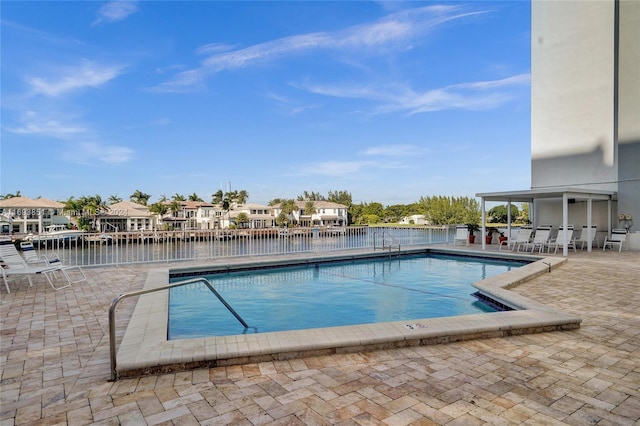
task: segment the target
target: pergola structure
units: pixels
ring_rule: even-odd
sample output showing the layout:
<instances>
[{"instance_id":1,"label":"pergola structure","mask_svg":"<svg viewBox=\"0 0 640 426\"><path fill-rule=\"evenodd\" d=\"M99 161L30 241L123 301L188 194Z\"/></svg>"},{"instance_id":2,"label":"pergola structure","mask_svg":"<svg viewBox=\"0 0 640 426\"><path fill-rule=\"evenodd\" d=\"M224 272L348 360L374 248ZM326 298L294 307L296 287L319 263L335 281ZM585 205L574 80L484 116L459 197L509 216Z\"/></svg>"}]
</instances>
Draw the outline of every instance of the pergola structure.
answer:
<instances>
[{"instance_id":1,"label":"pergola structure","mask_svg":"<svg viewBox=\"0 0 640 426\"><path fill-rule=\"evenodd\" d=\"M607 228L610 232L612 221L612 200L614 200L617 194L615 191L611 191L564 187L558 187L556 188L513 191L484 193L479 193L475 195L481 198L482 228L482 235L486 234L486 217L485 204L487 201L494 202L507 202L508 225L508 235L511 235L511 203L515 202L524 203L532 203L534 207L531 211L535 212L535 205L536 200L548 199L562 199L562 223L563 229L567 230L568 224L569 200L586 200L586 206L587 228L591 233L592 219L592 201L607 201L608 205L608 226ZM563 256L568 256L568 245L567 234L565 231L565 240L563 243ZM587 246L589 252L592 251L592 238L587 238L588 241ZM482 240L482 249L486 250L486 242L484 238ZM533 224L537 223L535 216L534 217Z\"/></svg>"}]
</instances>

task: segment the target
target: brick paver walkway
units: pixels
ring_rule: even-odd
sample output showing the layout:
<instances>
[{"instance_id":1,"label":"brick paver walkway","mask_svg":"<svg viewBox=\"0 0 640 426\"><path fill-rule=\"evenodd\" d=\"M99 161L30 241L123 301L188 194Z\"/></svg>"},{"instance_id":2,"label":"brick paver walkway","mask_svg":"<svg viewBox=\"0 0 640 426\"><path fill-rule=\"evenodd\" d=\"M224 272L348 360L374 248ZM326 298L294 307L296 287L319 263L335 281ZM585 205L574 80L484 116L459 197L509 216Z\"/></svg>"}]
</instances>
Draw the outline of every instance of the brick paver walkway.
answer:
<instances>
[{"instance_id":1,"label":"brick paver walkway","mask_svg":"<svg viewBox=\"0 0 640 426\"><path fill-rule=\"evenodd\" d=\"M11 294L1 293L1 374L0 425L168 424L243 425L394 425L559 424L640 425L640 252L572 253L567 264L549 274L521 285L514 290L541 302L552 305L583 319L582 327L577 330L401 349L319 357L199 370L109 382L108 307L115 294L141 288L150 265L87 269L88 282L55 292L38 279L32 289L25 283L14 283ZM134 306L131 300L118 309L120 336Z\"/></svg>"}]
</instances>

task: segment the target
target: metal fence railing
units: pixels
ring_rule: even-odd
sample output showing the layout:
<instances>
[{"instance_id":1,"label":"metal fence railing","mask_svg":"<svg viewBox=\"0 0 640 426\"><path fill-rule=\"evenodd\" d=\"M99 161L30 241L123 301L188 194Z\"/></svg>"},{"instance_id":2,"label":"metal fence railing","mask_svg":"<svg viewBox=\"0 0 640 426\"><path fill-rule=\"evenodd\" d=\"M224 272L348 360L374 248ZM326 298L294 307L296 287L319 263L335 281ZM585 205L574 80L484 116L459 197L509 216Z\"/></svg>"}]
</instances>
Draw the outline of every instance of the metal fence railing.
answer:
<instances>
[{"instance_id":1,"label":"metal fence railing","mask_svg":"<svg viewBox=\"0 0 640 426\"><path fill-rule=\"evenodd\" d=\"M390 241L396 248L452 242L456 226L420 227L396 227L354 226L330 228L288 228L217 230L149 231L94 233L55 239L43 239L33 242L39 253L59 258L64 264L86 266L113 265L149 262L165 262L189 260L202 260L226 257L273 255L301 253L316 253L355 249L389 249ZM22 239L17 234L14 239Z\"/></svg>"}]
</instances>

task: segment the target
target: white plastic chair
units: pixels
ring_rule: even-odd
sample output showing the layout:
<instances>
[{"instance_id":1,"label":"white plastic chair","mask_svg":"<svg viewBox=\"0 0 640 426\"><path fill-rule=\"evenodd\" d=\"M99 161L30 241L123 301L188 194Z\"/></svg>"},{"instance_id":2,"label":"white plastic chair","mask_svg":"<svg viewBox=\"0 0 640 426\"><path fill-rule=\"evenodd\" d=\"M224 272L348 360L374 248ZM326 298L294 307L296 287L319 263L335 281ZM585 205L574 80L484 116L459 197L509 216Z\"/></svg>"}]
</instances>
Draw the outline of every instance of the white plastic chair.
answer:
<instances>
[{"instance_id":1,"label":"white plastic chair","mask_svg":"<svg viewBox=\"0 0 640 426\"><path fill-rule=\"evenodd\" d=\"M627 233L626 229L612 229L611 236L605 237L603 244L603 251L608 247L612 248L617 245L618 247L618 251L621 252L623 243L625 242Z\"/></svg>"},{"instance_id":2,"label":"white plastic chair","mask_svg":"<svg viewBox=\"0 0 640 426\"><path fill-rule=\"evenodd\" d=\"M518 250L519 252L521 247L528 251L529 247L532 254L538 247L540 254L544 249L544 247L548 244L551 237L551 233L552 225L541 225L536 228L535 233L533 241L518 246Z\"/></svg>"},{"instance_id":3,"label":"white plastic chair","mask_svg":"<svg viewBox=\"0 0 640 426\"><path fill-rule=\"evenodd\" d=\"M576 247L574 237L573 238L574 229L573 225L567 225L567 231L564 230L563 226L560 226L557 234L555 238L550 239L546 245L550 254L551 248L554 247L554 254L556 254L558 250L558 247L564 247L565 239L567 240L567 248L573 248L574 252L576 252Z\"/></svg>"},{"instance_id":4,"label":"white plastic chair","mask_svg":"<svg viewBox=\"0 0 640 426\"><path fill-rule=\"evenodd\" d=\"M582 251L588 245L589 239L589 231L591 232L590 236L592 243L592 248L594 244L599 248L599 242L597 238L597 225L592 225L590 231L587 225L583 225L582 230L580 236L576 240L576 245L580 243Z\"/></svg>"},{"instance_id":5,"label":"white plastic chair","mask_svg":"<svg viewBox=\"0 0 640 426\"><path fill-rule=\"evenodd\" d=\"M64 265L58 257L50 258L45 255L38 255L31 241L22 241L20 244L23 256L29 266L46 266L53 267L52 273L59 271L62 273L68 283L66 286L57 288L52 285L53 288L57 290L68 287L72 284L78 283L87 280L86 276L80 266ZM70 276L70 271L75 271L74 275L75 279Z\"/></svg>"},{"instance_id":6,"label":"white plastic chair","mask_svg":"<svg viewBox=\"0 0 640 426\"><path fill-rule=\"evenodd\" d=\"M516 234L515 238L511 238L511 237L504 241L500 241L499 250L501 250L503 245L506 245L508 249L513 251L520 245L529 243L531 240L531 236L533 232L533 228L529 226L524 226L518 230L517 234Z\"/></svg>"},{"instance_id":7,"label":"white plastic chair","mask_svg":"<svg viewBox=\"0 0 640 426\"><path fill-rule=\"evenodd\" d=\"M457 241L463 241L468 247L469 243L469 230L467 226L465 225L458 225L460 226L456 226L456 233L454 237L454 240L453 245L455 246Z\"/></svg>"}]
</instances>

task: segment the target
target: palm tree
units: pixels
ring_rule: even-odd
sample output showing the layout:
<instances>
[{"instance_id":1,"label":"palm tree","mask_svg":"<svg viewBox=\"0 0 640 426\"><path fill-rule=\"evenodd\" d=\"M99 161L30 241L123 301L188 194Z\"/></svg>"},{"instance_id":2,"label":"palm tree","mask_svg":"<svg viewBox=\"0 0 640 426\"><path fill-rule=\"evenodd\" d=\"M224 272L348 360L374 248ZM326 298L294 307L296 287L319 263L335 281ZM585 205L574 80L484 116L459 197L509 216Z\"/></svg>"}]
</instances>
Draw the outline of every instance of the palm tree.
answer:
<instances>
[{"instance_id":1,"label":"palm tree","mask_svg":"<svg viewBox=\"0 0 640 426\"><path fill-rule=\"evenodd\" d=\"M189 201L199 202L203 202L203 198L202 200L195 192L193 194L189 195L188 200Z\"/></svg>"},{"instance_id":2,"label":"palm tree","mask_svg":"<svg viewBox=\"0 0 640 426\"><path fill-rule=\"evenodd\" d=\"M280 204L281 210L279 217L280 223L286 224L290 221L290 217L293 211L297 209L297 205L294 199L283 200ZM282 220L284 216L284 221Z\"/></svg>"},{"instance_id":3,"label":"palm tree","mask_svg":"<svg viewBox=\"0 0 640 426\"><path fill-rule=\"evenodd\" d=\"M177 213L182 209L182 205L180 201L176 200L173 200L169 205L169 209L172 213L174 217L177 217Z\"/></svg>"},{"instance_id":4,"label":"palm tree","mask_svg":"<svg viewBox=\"0 0 640 426\"><path fill-rule=\"evenodd\" d=\"M169 208L164 202L159 201L149 206L149 211L160 216L164 215L168 212Z\"/></svg>"},{"instance_id":5,"label":"palm tree","mask_svg":"<svg viewBox=\"0 0 640 426\"><path fill-rule=\"evenodd\" d=\"M108 199L109 204L115 204L123 201L122 198L121 198L116 195L110 195Z\"/></svg>"},{"instance_id":6,"label":"palm tree","mask_svg":"<svg viewBox=\"0 0 640 426\"><path fill-rule=\"evenodd\" d=\"M316 209L315 206L314 201L307 201L305 202L304 211L304 215L308 216L310 217L309 222L309 226L313 225L312 220L312 215L316 213Z\"/></svg>"},{"instance_id":7,"label":"palm tree","mask_svg":"<svg viewBox=\"0 0 640 426\"><path fill-rule=\"evenodd\" d=\"M186 198L182 195L178 193L176 193L172 198L172 200L177 201L186 201Z\"/></svg>"},{"instance_id":8,"label":"palm tree","mask_svg":"<svg viewBox=\"0 0 640 426\"><path fill-rule=\"evenodd\" d=\"M237 194L237 202L241 204L245 204L249 197L249 193L245 190L240 190Z\"/></svg>"},{"instance_id":9,"label":"palm tree","mask_svg":"<svg viewBox=\"0 0 640 426\"><path fill-rule=\"evenodd\" d=\"M0 195L0 200L5 199L7 199L17 197L21 197L21 192L17 190L15 194L9 193L2 195Z\"/></svg>"},{"instance_id":10,"label":"palm tree","mask_svg":"<svg viewBox=\"0 0 640 426\"><path fill-rule=\"evenodd\" d=\"M228 212L232 202L234 194L233 192L229 192L225 193L221 190L218 190L216 193L212 194L212 200L213 204L216 204L220 206L223 212L223 219L224 217L224 212Z\"/></svg>"},{"instance_id":11,"label":"palm tree","mask_svg":"<svg viewBox=\"0 0 640 426\"><path fill-rule=\"evenodd\" d=\"M137 190L130 196L130 200L136 203L141 204L146 206L148 201L151 196L151 195L144 193L139 190Z\"/></svg>"}]
</instances>

